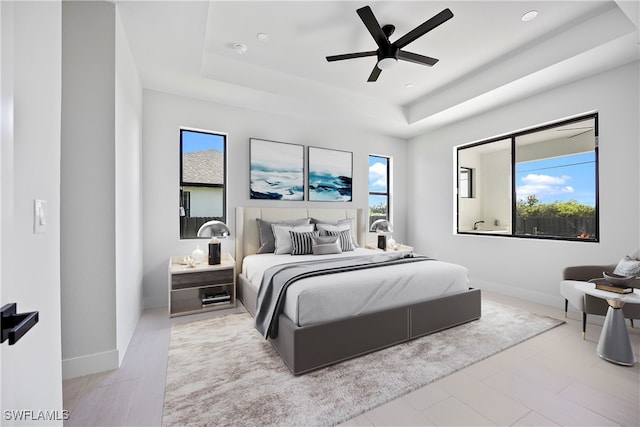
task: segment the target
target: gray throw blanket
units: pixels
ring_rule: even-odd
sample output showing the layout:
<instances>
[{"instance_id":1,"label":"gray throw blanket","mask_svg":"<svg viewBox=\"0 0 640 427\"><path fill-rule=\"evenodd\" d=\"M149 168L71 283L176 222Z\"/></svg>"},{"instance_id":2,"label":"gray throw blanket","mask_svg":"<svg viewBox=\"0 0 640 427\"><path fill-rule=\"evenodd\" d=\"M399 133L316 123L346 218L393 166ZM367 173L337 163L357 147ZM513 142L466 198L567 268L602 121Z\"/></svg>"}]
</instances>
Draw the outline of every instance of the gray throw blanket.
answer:
<instances>
[{"instance_id":1,"label":"gray throw blanket","mask_svg":"<svg viewBox=\"0 0 640 427\"><path fill-rule=\"evenodd\" d=\"M276 338L278 333L278 316L282 312L287 288L295 282L305 278L329 274L381 267L404 263L430 260L431 258L404 253L385 253L381 254L334 259L324 259L280 265L271 267L265 271L257 297L257 307L254 321L255 328L266 338Z\"/></svg>"}]
</instances>

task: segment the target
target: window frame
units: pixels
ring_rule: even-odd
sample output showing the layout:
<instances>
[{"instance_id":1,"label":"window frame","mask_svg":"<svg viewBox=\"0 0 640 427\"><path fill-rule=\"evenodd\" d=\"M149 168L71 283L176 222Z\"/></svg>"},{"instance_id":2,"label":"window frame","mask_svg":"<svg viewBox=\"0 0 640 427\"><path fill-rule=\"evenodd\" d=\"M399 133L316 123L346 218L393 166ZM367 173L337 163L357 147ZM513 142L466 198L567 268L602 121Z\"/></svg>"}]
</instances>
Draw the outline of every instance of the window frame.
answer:
<instances>
[{"instance_id":1,"label":"window frame","mask_svg":"<svg viewBox=\"0 0 640 427\"><path fill-rule=\"evenodd\" d=\"M222 214L221 221L227 224L227 185L228 179L227 175L228 171L227 163L228 136L226 133L200 129L185 127L180 127L179 131L180 138L179 151L179 240L203 239L205 238L196 236L190 237L184 237L182 234L182 225L180 221L183 212L186 214L187 209L183 206L185 192L184 187L222 188ZM216 184L192 182L188 182L184 181L183 172L183 160L184 156L183 149L183 138L184 132L196 133L215 136L223 138L223 170L222 174L223 178L223 184Z\"/></svg>"},{"instance_id":2,"label":"window frame","mask_svg":"<svg viewBox=\"0 0 640 427\"><path fill-rule=\"evenodd\" d=\"M594 243L599 243L600 239L599 200L599 127L598 112L593 112L570 118L503 135L465 145L456 147L456 220L455 229L457 235L487 235L499 237L567 241L574 241ZM595 198L595 238L566 237L562 236L516 234L517 213L516 150L516 141L518 137L590 119L594 120L594 154L595 180L594 184ZM461 167L460 162L460 154L461 150L498 142L510 139L510 155L511 215L511 228L510 233L493 233L485 231L479 232L472 230L460 231L460 185L459 172Z\"/></svg>"},{"instance_id":3,"label":"window frame","mask_svg":"<svg viewBox=\"0 0 640 427\"><path fill-rule=\"evenodd\" d=\"M393 224L392 218L391 199L391 158L390 156L374 154L368 154L368 163L372 157L384 159L386 160L386 192L372 191L371 190L368 183L368 218L371 216L371 209L370 200L371 196L382 196L386 197L387 201L387 207L386 220ZM369 227L367 229L368 232L371 225L371 220L369 218Z\"/></svg>"}]
</instances>

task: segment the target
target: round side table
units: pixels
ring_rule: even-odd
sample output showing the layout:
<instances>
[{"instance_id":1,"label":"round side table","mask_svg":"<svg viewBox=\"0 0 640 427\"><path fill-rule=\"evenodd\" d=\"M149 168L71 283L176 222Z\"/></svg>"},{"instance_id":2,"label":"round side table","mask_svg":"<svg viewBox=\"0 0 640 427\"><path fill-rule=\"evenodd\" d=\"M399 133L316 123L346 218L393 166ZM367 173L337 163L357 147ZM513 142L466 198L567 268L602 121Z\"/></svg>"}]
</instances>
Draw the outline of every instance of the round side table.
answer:
<instances>
[{"instance_id":1,"label":"round side table","mask_svg":"<svg viewBox=\"0 0 640 427\"><path fill-rule=\"evenodd\" d=\"M636 358L633 351L621 308L626 303L640 304L640 290L635 288L633 293L623 294L596 289L594 283L580 282L575 284L577 288L592 296L606 300L609 305L596 351L599 356L609 362L625 366L634 366L636 362Z\"/></svg>"}]
</instances>

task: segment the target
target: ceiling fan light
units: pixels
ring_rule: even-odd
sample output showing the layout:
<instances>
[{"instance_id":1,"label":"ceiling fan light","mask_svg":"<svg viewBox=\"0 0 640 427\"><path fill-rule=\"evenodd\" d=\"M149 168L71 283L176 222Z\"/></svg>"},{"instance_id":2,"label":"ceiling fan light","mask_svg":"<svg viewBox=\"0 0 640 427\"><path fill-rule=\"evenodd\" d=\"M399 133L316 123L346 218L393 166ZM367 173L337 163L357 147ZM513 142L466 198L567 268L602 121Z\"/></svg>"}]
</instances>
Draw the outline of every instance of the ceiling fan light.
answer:
<instances>
[{"instance_id":1,"label":"ceiling fan light","mask_svg":"<svg viewBox=\"0 0 640 427\"><path fill-rule=\"evenodd\" d=\"M382 70L390 69L391 68L396 65L398 61L396 58L388 57L387 58L383 58L378 61L377 66Z\"/></svg>"}]
</instances>

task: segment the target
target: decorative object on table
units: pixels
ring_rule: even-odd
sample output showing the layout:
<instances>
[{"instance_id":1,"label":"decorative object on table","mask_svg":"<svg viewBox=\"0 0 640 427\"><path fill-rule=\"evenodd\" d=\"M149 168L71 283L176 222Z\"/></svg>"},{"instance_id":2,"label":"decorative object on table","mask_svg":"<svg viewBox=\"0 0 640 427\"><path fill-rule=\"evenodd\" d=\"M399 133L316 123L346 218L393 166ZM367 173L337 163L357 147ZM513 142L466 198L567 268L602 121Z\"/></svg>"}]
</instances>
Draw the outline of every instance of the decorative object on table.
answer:
<instances>
[{"instance_id":1,"label":"decorative object on table","mask_svg":"<svg viewBox=\"0 0 640 427\"><path fill-rule=\"evenodd\" d=\"M612 273L603 272L603 276L606 281L611 285L615 286L626 287L635 280L635 276L631 275L623 275Z\"/></svg>"},{"instance_id":2,"label":"decorative object on table","mask_svg":"<svg viewBox=\"0 0 640 427\"><path fill-rule=\"evenodd\" d=\"M191 256L195 261L196 264L200 263L204 258L204 251L201 250L198 244L196 248L192 253Z\"/></svg>"},{"instance_id":3,"label":"decorative object on table","mask_svg":"<svg viewBox=\"0 0 640 427\"><path fill-rule=\"evenodd\" d=\"M198 263L192 256L185 256L183 260L183 264L191 268L195 267Z\"/></svg>"},{"instance_id":4,"label":"decorative object on table","mask_svg":"<svg viewBox=\"0 0 640 427\"><path fill-rule=\"evenodd\" d=\"M221 243L219 238L225 238L229 236L230 232L226 224L220 221L214 220L207 222L200 227L197 234L198 237L211 237L211 239L208 243L209 252L208 261L209 265L221 264Z\"/></svg>"},{"instance_id":5,"label":"decorative object on table","mask_svg":"<svg viewBox=\"0 0 640 427\"><path fill-rule=\"evenodd\" d=\"M378 219L371 224L370 231L378 233L378 248L386 251L388 244L388 237L386 233L392 233L392 224L388 220L384 219ZM393 241L394 246L395 248L395 241Z\"/></svg>"},{"instance_id":6,"label":"decorative object on table","mask_svg":"<svg viewBox=\"0 0 640 427\"><path fill-rule=\"evenodd\" d=\"M596 282L595 285L595 289L597 289L616 293L621 294L628 294L633 293L633 288L629 287L624 287L613 285L612 285L605 283L600 283Z\"/></svg>"},{"instance_id":7,"label":"decorative object on table","mask_svg":"<svg viewBox=\"0 0 640 427\"><path fill-rule=\"evenodd\" d=\"M633 288L629 286L635 279L635 276L625 276L612 273L608 273L603 271L603 279L598 280L594 280L596 290L597 289L623 294L633 293Z\"/></svg>"},{"instance_id":8,"label":"decorative object on table","mask_svg":"<svg viewBox=\"0 0 640 427\"><path fill-rule=\"evenodd\" d=\"M308 178L309 191L308 201L321 201L348 202L352 201L352 163L353 153L345 151L312 147L308 147L308 161L309 165Z\"/></svg>"},{"instance_id":9,"label":"decorative object on table","mask_svg":"<svg viewBox=\"0 0 640 427\"><path fill-rule=\"evenodd\" d=\"M250 199L287 200L300 201L304 200L304 145L286 143L250 138Z\"/></svg>"},{"instance_id":10,"label":"decorative object on table","mask_svg":"<svg viewBox=\"0 0 640 427\"><path fill-rule=\"evenodd\" d=\"M386 244L389 249L393 250L397 250L400 246L400 244L397 244L395 240L391 237L390 236L387 240Z\"/></svg>"}]
</instances>

